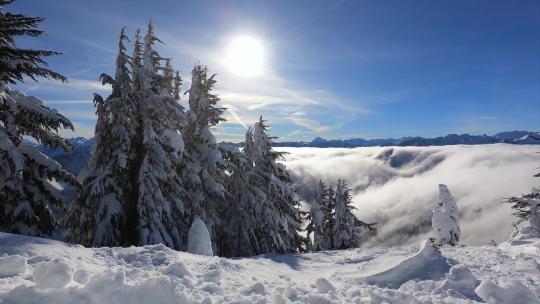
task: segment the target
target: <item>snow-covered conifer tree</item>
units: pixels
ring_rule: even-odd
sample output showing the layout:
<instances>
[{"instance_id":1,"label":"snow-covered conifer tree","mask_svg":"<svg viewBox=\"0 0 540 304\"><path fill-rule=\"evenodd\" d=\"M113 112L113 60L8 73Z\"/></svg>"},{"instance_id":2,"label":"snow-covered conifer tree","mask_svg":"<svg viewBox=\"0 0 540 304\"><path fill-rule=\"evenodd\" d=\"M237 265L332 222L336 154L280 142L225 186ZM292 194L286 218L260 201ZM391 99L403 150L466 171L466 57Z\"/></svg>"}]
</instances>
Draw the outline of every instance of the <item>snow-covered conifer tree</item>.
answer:
<instances>
[{"instance_id":1,"label":"snow-covered conifer tree","mask_svg":"<svg viewBox=\"0 0 540 304\"><path fill-rule=\"evenodd\" d=\"M161 243L176 249L185 249L190 222L186 220L184 200L187 196L183 190L180 173L185 164L184 144L180 131L185 123L185 115L174 94L173 79L174 72L169 62L166 72L160 65L161 58L154 48L155 42L160 40L155 36L153 25L150 21L142 51L137 34L131 72L127 67L128 62L123 43L126 37L123 29L121 34L115 79L102 74L102 81L113 85L112 94L105 100L96 94L95 100L98 117L95 134L95 145L90 164L91 172L86 179L79 203L69 222L71 229L70 240L91 246L123 246Z\"/></svg>"},{"instance_id":2,"label":"snow-covered conifer tree","mask_svg":"<svg viewBox=\"0 0 540 304\"><path fill-rule=\"evenodd\" d=\"M126 234L131 234L133 230L127 227L127 215L130 211L133 186L130 169L134 156L132 143L136 128L134 117L134 102L130 93L132 84L128 67L128 59L124 43L127 38L124 27L120 32L115 79L105 74L101 76L102 83L112 85L112 93L105 101L100 95L95 95L94 101L98 118L96 124L93 151L89 164L89 171L83 183L83 188L78 200L71 212L68 222L70 232L67 239L81 244L100 246L120 246L128 243Z\"/></svg>"},{"instance_id":3,"label":"snow-covered conifer tree","mask_svg":"<svg viewBox=\"0 0 540 304\"><path fill-rule=\"evenodd\" d=\"M35 97L26 95L21 92L9 89L8 85L20 82L26 77L35 80L40 76L66 82L65 77L49 69L43 57L61 54L53 51L25 49L18 48L15 43L16 38L25 36L36 37L44 33L36 27L45 19L38 17L33 17L5 12L5 6L13 1L0 0L0 203L0 231L13 232L38 236L51 234L58 224L55 213L65 210L65 202L58 189L58 183L66 183L77 185L75 178L60 165L43 154L30 144L23 143L23 136L31 137L44 146L54 148L71 149L70 144L58 135L58 130L64 128L73 129L72 123L65 117L56 111L45 106L42 101Z\"/></svg>"},{"instance_id":4,"label":"snow-covered conifer tree","mask_svg":"<svg viewBox=\"0 0 540 304\"><path fill-rule=\"evenodd\" d=\"M224 163L215 138L209 129L225 119L221 116L225 109L217 106L219 99L211 90L216 82L215 75L209 76L207 68L197 64L192 71L192 81L189 93L189 110L187 114L187 125L183 133L186 145L186 152L189 156L189 163L184 172L184 185L190 196L192 215L200 216L209 229L212 236L214 247L216 243L216 230L213 226L219 223L219 209L224 207L226 193L222 183L224 171Z\"/></svg>"},{"instance_id":5,"label":"snow-covered conifer tree","mask_svg":"<svg viewBox=\"0 0 540 304\"><path fill-rule=\"evenodd\" d=\"M138 173L137 231L139 245L161 243L173 248L180 249L184 247L190 223L183 220L185 209L184 199L186 195L181 180L180 172L184 163L184 141L180 131L185 123L185 116L182 108L173 95L170 83L164 81L164 74L157 73L162 69L160 63L161 57L155 49L154 44L160 41L155 34L153 24L149 21L147 33L144 38L142 65L139 76L141 80L142 89L134 92L139 105L142 133L142 146L137 148L142 152L141 163Z\"/></svg>"},{"instance_id":6,"label":"snow-covered conifer tree","mask_svg":"<svg viewBox=\"0 0 540 304\"><path fill-rule=\"evenodd\" d=\"M360 237L361 229L365 228L369 230L373 230L373 224L368 224L361 221L352 213L353 207L349 188L344 180L338 180L335 196L335 209L334 216L335 220L334 227L334 249L341 249L354 248L359 246L361 241Z\"/></svg>"},{"instance_id":7,"label":"snow-covered conifer tree","mask_svg":"<svg viewBox=\"0 0 540 304\"><path fill-rule=\"evenodd\" d=\"M329 250L334 249L334 233L335 219L334 215L335 207L335 192L332 186L327 187L327 193L324 198L326 198L321 205L321 209L323 217L322 220L322 233L320 241L320 250Z\"/></svg>"},{"instance_id":8,"label":"snow-covered conifer tree","mask_svg":"<svg viewBox=\"0 0 540 304\"><path fill-rule=\"evenodd\" d=\"M306 229L308 235L312 235L310 234L313 233L313 242L312 251L318 251L323 250L322 243L324 236L325 221L325 216L324 212L329 200L328 194L329 194L328 190L322 181L320 180L315 192L315 196L311 205L308 220L309 218L309 223Z\"/></svg>"},{"instance_id":9,"label":"snow-covered conifer tree","mask_svg":"<svg viewBox=\"0 0 540 304\"><path fill-rule=\"evenodd\" d=\"M253 134L254 142L252 153L256 170L261 179L261 188L267 196L263 202L260 220L258 227L264 231L260 237L259 241L262 252L275 252L280 253L302 251L306 249L309 239L300 235L299 233L303 219L303 214L299 209L300 203L296 196L293 186L293 181L288 172L283 164L276 162L283 157L283 152L279 152L272 149L273 137L268 137L267 132L268 127L262 117L255 125Z\"/></svg>"},{"instance_id":10,"label":"snow-covered conifer tree","mask_svg":"<svg viewBox=\"0 0 540 304\"><path fill-rule=\"evenodd\" d=\"M439 187L439 201L437 206L433 210L432 222L433 232L433 237L435 245L444 245L448 244L454 246L459 243L460 236L459 215L459 211L457 206L446 185L440 184Z\"/></svg>"},{"instance_id":11,"label":"snow-covered conifer tree","mask_svg":"<svg viewBox=\"0 0 540 304\"><path fill-rule=\"evenodd\" d=\"M255 170L252 156L253 146L253 132L250 127L246 133L245 146L242 152L235 148L222 147L221 151L224 159L227 163L227 171L230 172L225 184L227 192L231 195L230 202L221 214L222 222L219 228L221 234L219 248L219 254L223 256L250 256L259 254L263 252L259 243L259 239L264 236L264 228L260 227L260 220L262 215L263 205L266 195L261 188L262 180Z\"/></svg>"}]
</instances>

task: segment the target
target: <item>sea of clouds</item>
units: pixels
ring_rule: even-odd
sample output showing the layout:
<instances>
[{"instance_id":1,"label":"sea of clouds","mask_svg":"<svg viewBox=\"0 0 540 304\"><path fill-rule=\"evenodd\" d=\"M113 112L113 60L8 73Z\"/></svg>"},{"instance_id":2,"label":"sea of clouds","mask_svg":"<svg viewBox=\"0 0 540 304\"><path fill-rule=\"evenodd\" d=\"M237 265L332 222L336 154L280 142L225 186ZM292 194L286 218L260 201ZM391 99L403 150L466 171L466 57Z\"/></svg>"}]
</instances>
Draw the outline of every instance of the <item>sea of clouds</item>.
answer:
<instances>
[{"instance_id":1,"label":"sea of clouds","mask_svg":"<svg viewBox=\"0 0 540 304\"><path fill-rule=\"evenodd\" d=\"M508 205L502 203L504 198L529 192L532 187L540 184L540 178L532 176L540 171L540 146L525 146L501 144L491 145L428 147L394 147L344 148L277 148L288 153L284 162L297 181L300 194L307 203L312 199L312 192L319 179L328 184L335 184L338 179L345 179L351 188L353 203L358 217L367 222L378 222L378 235L366 242L365 246L381 245L385 246L417 244L419 240L428 236L431 228L431 211L438 200L438 184L446 184L460 209L460 222L462 233L462 243L472 245L488 244L492 239L498 242L508 239L512 230L512 224L515 220Z\"/></svg>"}]
</instances>

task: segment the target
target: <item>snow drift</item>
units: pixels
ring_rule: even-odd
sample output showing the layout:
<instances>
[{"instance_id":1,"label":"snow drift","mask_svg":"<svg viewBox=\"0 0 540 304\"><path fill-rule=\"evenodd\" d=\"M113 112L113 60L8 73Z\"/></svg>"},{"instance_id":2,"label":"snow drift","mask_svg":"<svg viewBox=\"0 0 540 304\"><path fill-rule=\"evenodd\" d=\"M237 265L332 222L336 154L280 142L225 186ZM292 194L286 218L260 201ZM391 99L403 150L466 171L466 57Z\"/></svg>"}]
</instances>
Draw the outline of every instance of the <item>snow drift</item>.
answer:
<instances>
[{"instance_id":1,"label":"snow drift","mask_svg":"<svg viewBox=\"0 0 540 304\"><path fill-rule=\"evenodd\" d=\"M412 256L405 259L398 264L388 269L376 274L371 275L365 278L367 283L377 285L383 287L398 288L405 283L411 280L434 280L442 278L450 270L450 263L442 256L440 252L433 247L427 240L423 241L419 252Z\"/></svg>"},{"instance_id":2,"label":"snow drift","mask_svg":"<svg viewBox=\"0 0 540 304\"><path fill-rule=\"evenodd\" d=\"M382 245L416 244L427 237L431 230L431 211L438 199L438 184L446 184L451 191L460 211L461 242L470 245L486 244L493 240L499 242L508 238L511 234L513 218L509 206L501 203L505 198L528 193L532 187L540 183L540 179L535 177L540 159L540 146L522 146L502 144L491 145L428 147L379 147L347 149L343 148L277 148L281 151L289 152L284 162L291 171L299 184L299 190L305 200L309 201L320 177L327 184L335 184L338 179L344 178L352 188L353 201L360 219L365 221L378 223L378 236L365 246Z\"/></svg>"}]
</instances>

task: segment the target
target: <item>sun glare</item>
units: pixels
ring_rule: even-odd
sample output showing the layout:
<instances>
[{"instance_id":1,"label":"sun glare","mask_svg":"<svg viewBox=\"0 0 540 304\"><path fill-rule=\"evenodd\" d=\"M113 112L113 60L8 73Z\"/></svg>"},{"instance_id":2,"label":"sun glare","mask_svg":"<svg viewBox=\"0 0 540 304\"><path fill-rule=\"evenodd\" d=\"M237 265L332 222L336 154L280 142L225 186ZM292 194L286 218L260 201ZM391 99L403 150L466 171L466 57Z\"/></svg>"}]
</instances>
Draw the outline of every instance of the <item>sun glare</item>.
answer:
<instances>
[{"instance_id":1,"label":"sun glare","mask_svg":"<svg viewBox=\"0 0 540 304\"><path fill-rule=\"evenodd\" d=\"M238 37L231 42L227 49L224 63L228 70L235 74L245 77L251 77L259 75L262 72L264 63L264 51L261 42L257 39L250 37Z\"/></svg>"}]
</instances>

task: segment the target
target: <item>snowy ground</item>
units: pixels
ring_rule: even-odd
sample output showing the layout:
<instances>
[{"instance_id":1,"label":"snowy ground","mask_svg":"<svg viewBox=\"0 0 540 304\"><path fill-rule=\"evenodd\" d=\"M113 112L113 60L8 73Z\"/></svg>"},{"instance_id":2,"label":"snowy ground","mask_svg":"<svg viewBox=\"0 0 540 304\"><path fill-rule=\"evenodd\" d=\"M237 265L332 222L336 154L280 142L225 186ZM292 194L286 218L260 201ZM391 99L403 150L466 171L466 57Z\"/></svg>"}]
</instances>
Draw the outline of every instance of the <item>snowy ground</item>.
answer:
<instances>
[{"instance_id":1,"label":"snowy ground","mask_svg":"<svg viewBox=\"0 0 540 304\"><path fill-rule=\"evenodd\" d=\"M419 251L419 247L403 248L377 248L290 255L268 255L250 258L234 259L199 256L171 250L161 245L125 248L97 248L91 249L50 240L0 233L0 303L7 303L130 303L327 303L471 303L484 301L490 303L540 303L540 242L538 238L494 246L441 248L442 256L429 246Z\"/></svg>"}]
</instances>

